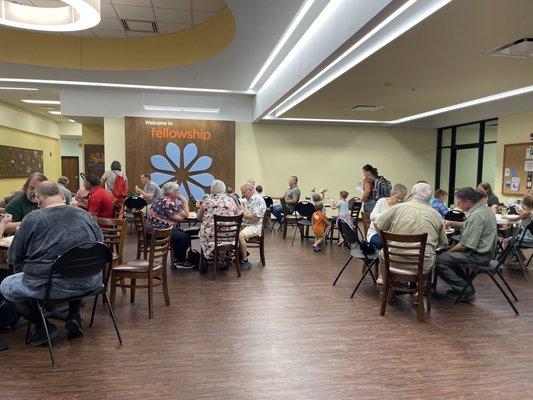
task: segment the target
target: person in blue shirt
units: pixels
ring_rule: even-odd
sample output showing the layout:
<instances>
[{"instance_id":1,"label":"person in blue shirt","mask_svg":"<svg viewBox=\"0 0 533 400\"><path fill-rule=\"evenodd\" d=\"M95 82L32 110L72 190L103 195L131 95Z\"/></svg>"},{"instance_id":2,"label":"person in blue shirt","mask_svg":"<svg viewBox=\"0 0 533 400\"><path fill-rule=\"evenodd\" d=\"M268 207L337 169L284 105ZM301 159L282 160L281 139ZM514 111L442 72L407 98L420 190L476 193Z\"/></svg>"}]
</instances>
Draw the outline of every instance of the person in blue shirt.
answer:
<instances>
[{"instance_id":1,"label":"person in blue shirt","mask_svg":"<svg viewBox=\"0 0 533 400\"><path fill-rule=\"evenodd\" d=\"M448 193L445 191L441 189L437 189L434 193L434 197L430 199L429 205L432 207L440 213L443 217L447 214L449 210L445 203Z\"/></svg>"}]
</instances>

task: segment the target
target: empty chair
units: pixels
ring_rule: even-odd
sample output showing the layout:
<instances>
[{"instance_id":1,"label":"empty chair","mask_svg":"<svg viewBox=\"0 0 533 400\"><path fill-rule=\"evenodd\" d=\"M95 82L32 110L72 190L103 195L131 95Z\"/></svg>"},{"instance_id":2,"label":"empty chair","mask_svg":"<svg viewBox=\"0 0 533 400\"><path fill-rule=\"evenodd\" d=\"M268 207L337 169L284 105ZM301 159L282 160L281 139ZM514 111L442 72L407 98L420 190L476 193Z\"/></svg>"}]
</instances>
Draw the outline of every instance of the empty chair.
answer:
<instances>
[{"instance_id":1,"label":"empty chair","mask_svg":"<svg viewBox=\"0 0 533 400\"><path fill-rule=\"evenodd\" d=\"M350 298L353 298L355 294L365 277L369 272L375 284L376 282L376 278L372 272L371 268L379 262L379 256L376 250L362 245L358 238L357 232L349 226L347 222L343 220L339 220L339 229L345 244L349 251L349 258L339 272L333 283L333 287L335 285L350 262L353 258L360 259L363 263L363 272L361 277L355 286Z\"/></svg>"},{"instance_id":2,"label":"empty chair","mask_svg":"<svg viewBox=\"0 0 533 400\"><path fill-rule=\"evenodd\" d=\"M148 260L142 259L133 261L113 267L111 271L111 304L114 305L115 301L116 287L126 287L131 289L131 303L134 303L135 299L136 289L144 288L148 289L149 319L153 319L154 287L162 285L165 304L169 307L170 303L167 282L167 277L166 264L170 246L171 238L172 228L167 228L163 229L154 229L151 233L150 240L150 244L148 248ZM147 280L146 284L140 286L137 282L138 279ZM123 284L123 279L130 279L130 284Z\"/></svg>"},{"instance_id":3,"label":"empty chair","mask_svg":"<svg viewBox=\"0 0 533 400\"><path fill-rule=\"evenodd\" d=\"M309 238L309 231L311 224L311 218L315 210L314 204L307 201L304 201L297 203L295 207L296 225L299 229L302 243L304 238ZM296 229L294 231L291 247L294 243L295 236L296 234Z\"/></svg>"},{"instance_id":4,"label":"empty chair","mask_svg":"<svg viewBox=\"0 0 533 400\"><path fill-rule=\"evenodd\" d=\"M424 295L427 295L427 311L430 312L431 306L431 281L432 267L424 268L424 261L425 250L428 233L416 235L403 235L390 233L385 231L380 231L383 243L384 265L384 283L380 314L384 316L389 297L392 291L407 293L417 293L418 301L418 317L421 322L425 322L426 318L424 303ZM414 287L404 284L416 282Z\"/></svg>"}]
</instances>

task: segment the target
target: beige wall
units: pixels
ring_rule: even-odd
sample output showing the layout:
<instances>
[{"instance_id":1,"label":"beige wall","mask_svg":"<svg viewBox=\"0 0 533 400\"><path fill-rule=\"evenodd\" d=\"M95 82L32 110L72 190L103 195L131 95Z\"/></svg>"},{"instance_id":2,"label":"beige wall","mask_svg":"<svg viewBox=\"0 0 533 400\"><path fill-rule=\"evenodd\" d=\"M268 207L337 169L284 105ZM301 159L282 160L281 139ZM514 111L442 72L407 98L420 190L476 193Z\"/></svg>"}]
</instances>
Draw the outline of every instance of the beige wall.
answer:
<instances>
[{"instance_id":1,"label":"beige wall","mask_svg":"<svg viewBox=\"0 0 533 400\"><path fill-rule=\"evenodd\" d=\"M49 179L57 179L60 175L60 156L59 133L58 125L54 122L6 105L0 104L0 145L43 150L44 172ZM4 196L13 190L23 185L25 178L17 178L15 179L0 179L0 196Z\"/></svg>"},{"instance_id":2,"label":"beige wall","mask_svg":"<svg viewBox=\"0 0 533 400\"><path fill-rule=\"evenodd\" d=\"M530 139L530 133L533 132L533 111L531 112L501 117L499 119L498 125L497 150L495 176L494 181L494 191L498 197L502 200L516 199L516 197L506 197L501 195L502 189L502 179L503 159L504 145L514 143L527 143Z\"/></svg>"},{"instance_id":3,"label":"beige wall","mask_svg":"<svg viewBox=\"0 0 533 400\"><path fill-rule=\"evenodd\" d=\"M123 117L118 117L116 118L104 118L104 124L103 128L105 133L104 144L105 150L106 170L108 169L112 161L116 160L120 162L123 170L127 173L125 166L125 123Z\"/></svg>"},{"instance_id":4,"label":"beige wall","mask_svg":"<svg viewBox=\"0 0 533 400\"><path fill-rule=\"evenodd\" d=\"M41 150L43 151L44 173L48 178L55 181L60 175L61 164L60 159L60 144L58 139L26 132L3 126L0 126L0 144L8 146L12 146L24 148ZM24 178L15 178L13 179L0 179L0 196L4 196L8 194L13 190L22 186L26 179Z\"/></svg>"},{"instance_id":5,"label":"beige wall","mask_svg":"<svg viewBox=\"0 0 533 400\"><path fill-rule=\"evenodd\" d=\"M263 185L265 194L274 195L282 194L287 188L288 175L297 175L300 180L300 188L306 195L312 187L328 189L327 197L337 197L340 190L346 190L352 195L361 195L354 189L362 179L361 170L362 166L369 163L378 168L380 173L387 177L393 183L402 183L409 187L419 180L426 180L433 185L435 172L436 130L380 127L359 127L321 126L237 123L236 128L236 187L240 183L252 178L259 184Z\"/></svg>"}]
</instances>

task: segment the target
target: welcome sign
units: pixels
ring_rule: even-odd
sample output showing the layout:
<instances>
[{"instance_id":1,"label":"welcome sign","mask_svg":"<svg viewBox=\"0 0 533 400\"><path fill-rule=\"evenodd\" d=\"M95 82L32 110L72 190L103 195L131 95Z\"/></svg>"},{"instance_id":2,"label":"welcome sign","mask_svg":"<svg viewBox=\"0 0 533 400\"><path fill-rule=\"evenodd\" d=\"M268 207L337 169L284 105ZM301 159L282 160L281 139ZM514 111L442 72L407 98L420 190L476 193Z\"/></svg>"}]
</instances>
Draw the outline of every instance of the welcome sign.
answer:
<instances>
[{"instance_id":1,"label":"welcome sign","mask_svg":"<svg viewBox=\"0 0 533 400\"><path fill-rule=\"evenodd\" d=\"M125 122L126 156L126 169L131 187L139 183L140 174L150 173L155 184L162 185L167 182L174 181L180 185L180 193L191 200L201 200L214 179L219 179L225 182L227 186L234 187L235 165L235 122L126 117Z\"/></svg>"}]
</instances>

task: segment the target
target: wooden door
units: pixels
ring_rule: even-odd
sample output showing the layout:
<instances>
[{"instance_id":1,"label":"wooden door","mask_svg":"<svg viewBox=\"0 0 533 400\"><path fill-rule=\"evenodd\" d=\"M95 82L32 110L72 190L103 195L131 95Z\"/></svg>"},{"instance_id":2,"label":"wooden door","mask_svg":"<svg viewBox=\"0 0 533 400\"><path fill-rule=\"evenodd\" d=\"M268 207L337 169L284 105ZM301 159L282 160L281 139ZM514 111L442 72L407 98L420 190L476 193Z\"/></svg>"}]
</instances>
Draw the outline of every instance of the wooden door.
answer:
<instances>
[{"instance_id":1,"label":"wooden door","mask_svg":"<svg viewBox=\"0 0 533 400\"><path fill-rule=\"evenodd\" d=\"M71 191L75 193L79 190L79 184L80 186L79 177L79 157L73 156L61 156L61 170L62 175L68 177L70 183L66 187Z\"/></svg>"}]
</instances>

